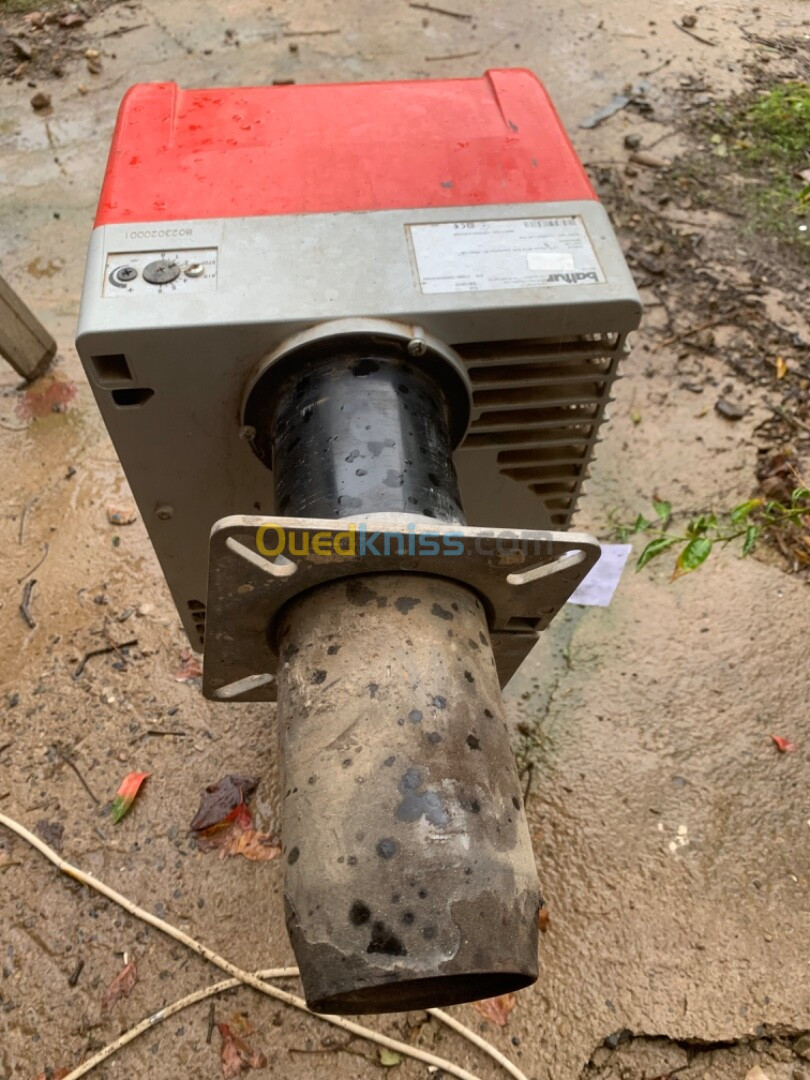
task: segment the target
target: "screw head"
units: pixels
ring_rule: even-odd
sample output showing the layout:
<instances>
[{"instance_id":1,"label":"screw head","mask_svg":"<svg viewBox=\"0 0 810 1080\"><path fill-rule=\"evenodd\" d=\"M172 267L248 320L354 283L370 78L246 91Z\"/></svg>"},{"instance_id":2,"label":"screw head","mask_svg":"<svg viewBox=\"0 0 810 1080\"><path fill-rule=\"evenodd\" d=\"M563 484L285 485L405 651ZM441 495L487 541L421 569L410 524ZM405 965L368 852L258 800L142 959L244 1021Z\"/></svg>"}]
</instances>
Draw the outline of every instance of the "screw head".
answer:
<instances>
[{"instance_id":1,"label":"screw head","mask_svg":"<svg viewBox=\"0 0 810 1080\"><path fill-rule=\"evenodd\" d=\"M158 259L148 264L143 271L143 277L149 283L155 285L162 285L171 283L180 275L180 267L177 263L167 259Z\"/></svg>"},{"instance_id":2,"label":"screw head","mask_svg":"<svg viewBox=\"0 0 810 1080\"><path fill-rule=\"evenodd\" d=\"M194 278L202 276L204 272L204 266L200 263L192 263L186 267L184 272L187 277Z\"/></svg>"},{"instance_id":3,"label":"screw head","mask_svg":"<svg viewBox=\"0 0 810 1080\"><path fill-rule=\"evenodd\" d=\"M174 511L173 507L167 504L162 504L157 507L155 513L159 520L168 520L172 518Z\"/></svg>"},{"instance_id":4,"label":"screw head","mask_svg":"<svg viewBox=\"0 0 810 1080\"><path fill-rule=\"evenodd\" d=\"M136 279L138 275L138 271L135 267L124 265L116 268L112 270L109 276L110 282L114 285L121 287Z\"/></svg>"},{"instance_id":5,"label":"screw head","mask_svg":"<svg viewBox=\"0 0 810 1080\"><path fill-rule=\"evenodd\" d=\"M427 345L421 338L413 338L408 342L407 351L411 356L419 357L424 355L427 351Z\"/></svg>"}]
</instances>

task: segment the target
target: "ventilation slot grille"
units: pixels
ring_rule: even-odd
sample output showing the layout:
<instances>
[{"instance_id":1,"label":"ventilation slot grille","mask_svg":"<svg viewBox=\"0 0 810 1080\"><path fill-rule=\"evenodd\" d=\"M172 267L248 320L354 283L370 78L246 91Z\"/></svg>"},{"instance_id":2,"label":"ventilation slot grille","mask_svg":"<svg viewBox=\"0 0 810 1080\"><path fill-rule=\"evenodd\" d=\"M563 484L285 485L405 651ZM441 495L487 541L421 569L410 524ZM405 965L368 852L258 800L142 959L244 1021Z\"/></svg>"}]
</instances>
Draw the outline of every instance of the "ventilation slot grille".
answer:
<instances>
[{"instance_id":1,"label":"ventilation slot grille","mask_svg":"<svg viewBox=\"0 0 810 1080\"><path fill-rule=\"evenodd\" d=\"M623 334L596 334L578 336L463 344L454 346L466 365L473 389L473 420L463 447L494 451L500 474L525 485L544 502L555 527L567 528L588 466L619 358L625 354Z\"/></svg>"},{"instance_id":2,"label":"ventilation slot grille","mask_svg":"<svg viewBox=\"0 0 810 1080\"><path fill-rule=\"evenodd\" d=\"M206 620L206 605L202 602L198 600L188 600L187 605L192 617L199 639L200 644L204 645Z\"/></svg>"}]
</instances>

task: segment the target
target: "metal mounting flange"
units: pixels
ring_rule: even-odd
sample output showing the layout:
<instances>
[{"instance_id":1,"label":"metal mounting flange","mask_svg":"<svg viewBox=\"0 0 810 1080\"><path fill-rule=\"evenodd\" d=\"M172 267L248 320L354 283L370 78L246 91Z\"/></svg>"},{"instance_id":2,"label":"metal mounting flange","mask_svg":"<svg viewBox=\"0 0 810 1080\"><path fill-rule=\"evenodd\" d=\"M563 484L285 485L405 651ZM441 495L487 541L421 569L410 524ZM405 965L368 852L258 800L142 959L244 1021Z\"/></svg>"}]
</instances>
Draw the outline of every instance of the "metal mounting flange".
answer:
<instances>
[{"instance_id":1,"label":"metal mounting flange","mask_svg":"<svg viewBox=\"0 0 810 1080\"><path fill-rule=\"evenodd\" d=\"M536 640L537 632L544 630L600 557L599 541L584 533L490 529L411 518L406 515L382 514L350 519L270 518L238 515L221 519L212 529L209 552L209 582L203 690L206 697L222 701L274 701L276 696L275 677L279 659L273 649L273 623L284 605L300 593L336 579L378 573L414 572L454 580L474 590L485 606L501 683L505 683Z\"/></svg>"}]
</instances>

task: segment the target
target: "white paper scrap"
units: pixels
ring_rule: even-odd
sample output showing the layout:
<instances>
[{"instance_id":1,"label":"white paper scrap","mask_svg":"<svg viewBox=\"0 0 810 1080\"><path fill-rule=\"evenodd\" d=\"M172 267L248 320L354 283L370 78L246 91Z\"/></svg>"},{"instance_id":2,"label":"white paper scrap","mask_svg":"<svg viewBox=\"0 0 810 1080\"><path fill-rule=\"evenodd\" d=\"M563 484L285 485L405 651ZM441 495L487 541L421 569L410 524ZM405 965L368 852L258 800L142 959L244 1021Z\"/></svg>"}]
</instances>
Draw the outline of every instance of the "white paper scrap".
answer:
<instances>
[{"instance_id":1,"label":"white paper scrap","mask_svg":"<svg viewBox=\"0 0 810 1080\"><path fill-rule=\"evenodd\" d=\"M568 603L589 606L608 607L611 602L627 560L632 550L632 544L601 544L601 558L570 597Z\"/></svg>"}]
</instances>

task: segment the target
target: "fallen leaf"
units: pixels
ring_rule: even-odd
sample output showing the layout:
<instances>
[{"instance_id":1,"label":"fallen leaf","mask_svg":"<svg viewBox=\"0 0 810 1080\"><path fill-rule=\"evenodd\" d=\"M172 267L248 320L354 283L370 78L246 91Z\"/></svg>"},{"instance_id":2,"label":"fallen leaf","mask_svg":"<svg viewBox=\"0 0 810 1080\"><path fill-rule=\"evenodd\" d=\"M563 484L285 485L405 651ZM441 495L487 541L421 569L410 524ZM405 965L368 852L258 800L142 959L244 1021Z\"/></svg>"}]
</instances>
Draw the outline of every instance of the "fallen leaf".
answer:
<instances>
[{"instance_id":1,"label":"fallen leaf","mask_svg":"<svg viewBox=\"0 0 810 1080\"><path fill-rule=\"evenodd\" d=\"M639 410L633 407L630 411L630 418L633 424L636 425L640 423L642 419L642 416Z\"/></svg>"},{"instance_id":2,"label":"fallen leaf","mask_svg":"<svg viewBox=\"0 0 810 1080\"><path fill-rule=\"evenodd\" d=\"M57 1070L52 1070L48 1069L44 1072L38 1074L35 1080L63 1080L70 1075L72 1070L68 1068L61 1068Z\"/></svg>"},{"instance_id":3,"label":"fallen leaf","mask_svg":"<svg viewBox=\"0 0 810 1080\"><path fill-rule=\"evenodd\" d=\"M508 1023L509 1016L515 1005L515 994L509 993L492 998L480 1000L473 1003L476 1010L485 1018L502 1027Z\"/></svg>"},{"instance_id":4,"label":"fallen leaf","mask_svg":"<svg viewBox=\"0 0 810 1080\"><path fill-rule=\"evenodd\" d=\"M202 667L200 662L193 654L190 650L184 650L180 655L181 666L174 674L175 680L179 682L188 682L193 680L202 676Z\"/></svg>"},{"instance_id":5,"label":"fallen leaf","mask_svg":"<svg viewBox=\"0 0 810 1080\"><path fill-rule=\"evenodd\" d=\"M128 504L121 506L112 506L107 508L107 517L110 524L118 526L128 525L134 523L137 519L137 514L133 505Z\"/></svg>"},{"instance_id":6,"label":"fallen leaf","mask_svg":"<svg viewBox=\"0 0 810 1080\"><path fill-rule=\"evenodd\" d=\"M130 809L136 797L143 782L150 774L143 772L130 772L123 780L112 803L112 821L116 825Z\"/></svg>"},{"instance_id":7,"label":"fallen leaf","mask_svg":"<svg viewBox=\"0 0 810 1080\"><path fill-rule=\"evenodd\" d=\"M262 1053L255 1051L241 1038L233 1032L227 1023L218 1023L218 1028L222 1041L220 1054L223 1077L227 1080L233 1080L241 1075L244 1069L264 1069L267 1064L267 1059Z\"/></svg>"},{"instance_id":8,"label":"fallen leaf","mask_svg":"<svg viewBox=\"0 0 810 1080\"><path fill-rule=\"evenodd\" d=\"M239 819L244 828L252 826L252 820L245 804L255 791L259 781L253 777L228 774L221 780L206 788L201 798L199 807L190 824L192 830L199 832ZM247 819L243 818L246 811Z\"/></svg>"},{"instance_id":9,"label":"fallen leaf","mask_svg":"<svg viewBox=\"0 0 810 1080\"><path fill-rule=\"evenodd\" d=\"M382 1066L388 1068L396 1066L400 1064L402 1059L400 1054L386 1047L380 1047L379 1052L379 1061Z\"/></svg>"},{"instance_id":10,"label":"fallen leaf","mask_svg":"<svg viewBox=\"0 0 810 1080\"><path fill-rule=\"evenodd\" d=\"M784 737L777 735L771 735L771 738L778 750L782 753L793 752L796 750L796 746L791 741Z\"/></svg>"},{"instance_id":11,"label":"fallen leaf","mask_svg":"<svg viewBox=\"0 0 810 1080\"><path fill-rule=\"evenodd\" d=\"M134 957L114 978L105 991L101 1007L102 1014L107 1015L118 1001L123 997L128 997L138 980L136 964Z\"/></svg>"},{"instance_id":12,"label":"fallen leaf","mask_svg":"<svg viewBox=\"0 0 810 1080\"><path fill-rule=\"evenodd\" d=\"M781 380L787 374L788 366L785 360L782 356L777 356L774 361L775 366L776 378Z\"/></svg>"},{"instance_id":13,"label":"fallen leaf","mask_svg":"<svg viewBox=\"0 0 810 1080\"><path fill-rule=\"evenodd\" d=\"M69 13L59 18L59 25L64 28L72 28L82 26L87 21L85 16L77 12L75 13Z\"/></svg>"},{"instance_id":14,"label":"fallen leaf","mask_svg":"<svg viewBox=\"0 0 810 1080\"><path fill-rule=\"evenodd\" d=\"M243 831L236 825L228 833L228 842L221 846L221 857L241 855L252 861L271 861L281 854L282 849L277 839L268 834L259 832L251 828Z\"/></svg>"},{"instance_id":15,"label":"fallen leaf","mask_svg":"<svg viewBox=\"0 0 810 1080\"><path fill-rule=\"evenodd\" d=\"M538 913L538 927L541 933L547 933L550 921L549 908L544 904L540 909Z\"/></svg>"}]
</instances>

